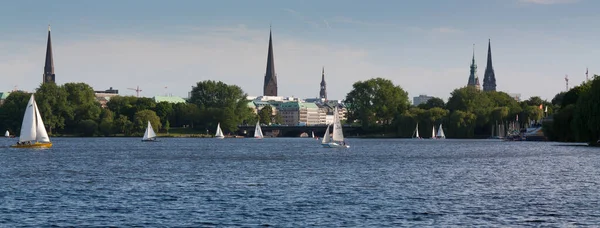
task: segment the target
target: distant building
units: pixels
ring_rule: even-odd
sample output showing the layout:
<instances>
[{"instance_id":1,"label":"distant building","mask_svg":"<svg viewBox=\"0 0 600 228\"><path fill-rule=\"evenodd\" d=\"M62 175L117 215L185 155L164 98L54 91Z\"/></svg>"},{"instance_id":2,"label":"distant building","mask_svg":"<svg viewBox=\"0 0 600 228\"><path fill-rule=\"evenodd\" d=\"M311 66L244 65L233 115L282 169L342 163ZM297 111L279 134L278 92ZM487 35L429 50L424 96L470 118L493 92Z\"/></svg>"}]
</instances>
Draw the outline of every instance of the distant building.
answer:
<instances>
[{"instance_id":1,"label":"distant building","mask_svg":"<svg viewBox=\"0 0 600 228\"><path fill-rule=\"evenodd\" d=\"M324 99L322 100L327 100L326 81L325 83L324 72L324 68L323 66L322 73L322 80L320 84L320 94L319 98Z\"/></svg>"},{"instance_id":2,"label":"distant building","mask_svg":"<svg viewBox=\"0 0 600 228\"><path fill-rule=\"evenodd\" d=\"M510 96L518 102L521 102L521 94L519 93L508 93L509 97Z\"/></svg>"},{"instance_id":3,"label":"distant building","mask_svg":"<svg viewBox=\"0 0 600 228\"><path fill-rule=\"evenodd\" d=\"M186 103L186 100L180 97L172 96L154 96L153 99L156 103L165 102L172 103L170 104L182 103Z\"/></svg>"},{"instance_id":4,"label":"distant building","mask_svg":"<svg viewBox=\"0 0 600 228\"><path fill-rule=\"evenodd\" d=\"M474 51L474 44L473 47L473 55L472 62L470 68L470 73L468 82L467 86L471 87L475 87L477 90L481 90L480 85L477 73L477 66L475 62Z\"/></svg>"},{"instance_id":5,"label":"distant building","mask_svg":"<svg viewBox=\"0 0 600 228\"><path fill-rule=\"evenodd\" d=\"M118 96L118 90L116 90L111 87L107 90L101 91L94 91L96 99L96 101L100 103L102 108L106 108L107 107L107 103L109 102L111 97Z\"/></svg>"},{"instance_id":6,"label":"distant building","mask_svg":"<svg viewBox=\"0 0 600 228\"><path fill-rule=\"evenodd\" d=\"M0 92L0 106L4 104L5 101L10 94L10 92Z\"/></svg>"},{"instance_id":7,"label":"distant building","mask_svg":"<svg viewBox=\"0 0 600 228\"><path fill-rule=\"evenodd\" d=\"M43 83L55 83L55 78L53 62L53 56L51 40L51 30L49 25L48 27L48 31L47 46L45 63L44 70L43 79Z\"/></svg>"},{"instance_id":8,"label":"distant building","mask_svg":"<svg viewBox=\"0 0 600 228\"><path fill-rule=\"evenodd\" d=\"M113 89L113 87L111 87L107 90L101 91L93 91L96 93L114 94L118 94L118 90Z\"/></svg>"},{"instance_id":9,"label":"distant building","mask_svg":"<svg viewBox=\"0 0 600 228\"><path fill-rule=\"evenodd\" d=\"M416 106L420 105L421 104L428 103L426 102L434 97L430 96L424 95L420 95L416 97L413 97L413 105Z\"/></svg>"},{"instance_id":10,"label":"distant building","mask_svg":"<svg viewBox=\"0 0 600 228\"><path fill-rule=\"evenodd\" d=\"M483 90L486 91L496 91L496 80L495 75L492 64L491 44L491 40L489 40L488 46L487 65L485 71L483 85Z\"/></svg>"},{"instance_id":11,"label":"distant building","mask_svg":"<svg viewBox=\"0 0 600 228\"><path fill-rule=\"evenodd\" d=\"M318 106L314 103L296 102L287 102L281 104L279 108L279 112L282 118L284 125L292 125L290 126L304 125L309 126L323 124L320 122L322 118L321 115L323 115L320 111Z\"/></svg>"}]
</instances>

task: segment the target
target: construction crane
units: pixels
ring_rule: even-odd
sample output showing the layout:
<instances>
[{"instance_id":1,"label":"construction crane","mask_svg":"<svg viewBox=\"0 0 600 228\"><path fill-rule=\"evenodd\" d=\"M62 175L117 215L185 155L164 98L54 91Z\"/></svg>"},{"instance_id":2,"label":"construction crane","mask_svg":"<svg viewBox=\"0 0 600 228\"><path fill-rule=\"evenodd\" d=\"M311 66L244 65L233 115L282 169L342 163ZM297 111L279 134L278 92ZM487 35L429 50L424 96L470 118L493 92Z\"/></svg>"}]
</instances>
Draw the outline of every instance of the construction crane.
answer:
<instances>
[{"instance_id":1,"label":"construction crane","mask_svg":"<svg viewBox=\"0 0 600 228\"><path fill-rule=\"evenodd\" d=\"M136 91L136 97L139 97L139 93L142 91L139 87L138 85L135 89L133 88L127 88L127 89Z\"/></svg>"},{"instance_id":2,"label":"construction crane","mask_svg":"<svg viewBox=\"0 0 600 228\"><path fill-rule=\"evenodd\" d=\"M569 82L568 75L565 76L566 87L566 91L570 90L569 89L568 80Z\"/></svg>"}]
</instances>

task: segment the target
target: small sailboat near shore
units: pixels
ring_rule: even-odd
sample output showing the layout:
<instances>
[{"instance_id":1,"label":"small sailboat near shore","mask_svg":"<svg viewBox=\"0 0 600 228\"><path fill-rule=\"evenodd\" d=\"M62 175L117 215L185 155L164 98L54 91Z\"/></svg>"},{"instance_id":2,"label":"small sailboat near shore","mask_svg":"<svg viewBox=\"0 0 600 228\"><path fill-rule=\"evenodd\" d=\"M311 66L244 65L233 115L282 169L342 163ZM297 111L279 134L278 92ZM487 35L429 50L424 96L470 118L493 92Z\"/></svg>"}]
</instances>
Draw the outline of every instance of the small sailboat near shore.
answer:
<instances>
[{"instance_id":1,"label":"small sailboat near shore","mask_svg":"<svg viewBox=\"0 0 600 228\"><path fill-rule=\"evenodd\" d=\"M10 134L8 130L6 131L4 136L8 138L9 136L10 138Z\"/></svg>"},{"instance_id":2,"label":"small sailboat near shore","mask_svg":"<svg viewBox=\"0 0 600 228\"><path fill-rule=\"evenodd\" d=\"M220 123L218 123L217 128L215 135L215 138L222 139L224 139L224 135L220 127Z\"/></svg>"},{"instance_id":3,"label":"small sailboat near shore","mask_svg":"<svg viewBox=\"0 0 600 228\"><path fill-rule=\"evenodd\" d=\"M443 124L440 124L436 135L436 138L441 139L445 139L446 137L443 130L442 125Z\"/></svg>"},{"instance_id":4,"label":"small sailboat near shore","mask_svg":"<svg viewBox=\"0 0 600 228\"><path fill-rule=\"evenodd\" d=\"M53 145L49 138L42 119L33 94L32 94L26 108L22 124L18 143L14 145L11 145L11 147L16 148L49 148Z\"/></svg>"},{"instance_id":5,"label":"small sailboat near shore","mask_svg":"<svg viewBox=\"0 0 600 228\"><path fill-rule=\"evenodd\" d=\"M330 139L329 132L329 126L328 126L322 142L322 146L326 148L347 148L351 147L344 141L343 131L338 112L337 107L334 110L334 116L333 131L332 136Z\"/></svg>"},{"instance_id":6,"label":"small sailboat near shore","mask_svg":"<svg viewBox=\"0 0 600 228\"><path fill-rule=\"evenodd\" d=\"M436 135L435 126L432 126L432 132L431 139L436 139Z\"/></svg>"},{"instance_id":7,"label":"small sailboat near shore","mask_svg":"<svg viewBox=\"0 0 600 228\"><path fill-rule=\"evenodd\" d=\"M261 127L260 128L260 124L259 121L257 121L254 133L254 138L260 139L264 138Z\"/></svg>"},{"instance_id":8,"label":"small sailboat near shore","mask_svg":"<svg viewBox=\"0 0 600 228\"><path fill-rule=\"evenodd\" d=\"M417 139L421 139L420 134L419 136L418 124L418 122L415 129L415 131L413 133L413 137L411 138Z\"/></svg>"},{"instance_id":9,"label":"small sailboat near shore","mask_svg":"<svg viewBox=\"0 0 600 228\"><path fill-rule=\"evenodd\" d=\"M154 131L150 122L151 121L148 121L148 125L144 134L142 141L145 142L156 142L156 135Z\"/></svg>"}]
</instances>

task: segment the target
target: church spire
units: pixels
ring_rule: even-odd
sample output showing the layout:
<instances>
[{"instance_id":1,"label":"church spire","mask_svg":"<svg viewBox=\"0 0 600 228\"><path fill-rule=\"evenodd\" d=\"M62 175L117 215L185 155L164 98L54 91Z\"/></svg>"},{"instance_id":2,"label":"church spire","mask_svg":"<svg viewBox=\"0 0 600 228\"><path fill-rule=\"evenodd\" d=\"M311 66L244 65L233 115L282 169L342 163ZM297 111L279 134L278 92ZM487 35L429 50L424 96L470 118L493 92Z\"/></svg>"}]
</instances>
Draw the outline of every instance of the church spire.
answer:
<instances>
[{"instance_id":1,"label":"church spire","mask_svg":"<svg viewBox=\"0 0 600 228\"><path fill-rule=\"evenodd\" d=\"M473 55L472 62L470 68L470 74L467 86L473 86L479 90L480 88L479 80L477 74L477 66L475 60L475 46L473 43Z\"/></svg>"},{"instance_id":2,"label":"church spire","mask_svg":"<svg viewBox=\"0 0 600 228\"><path fill-rule=\"evenodd\" d=\"M266 71L264 79L264 88L263 95L266 96L277 96L277 77L275 72L274 61L273 51L272 38L272 34L271 29L270 27L269 42L268 51L267 62Z\"/></svg>"},{"instance_id":3,"label":"church spire","mask_svg":"<svg viewBox=\"0 0 600 228\"><path fill-rule=\"evenodd\" d=\"M323 66L322 73L322 80L320 84L320 98L323 99L327 100L326 84L325 79L324 71L324 67Z\"/></svg>"},{"instance_id":4,"label":"church spire","mask_svg":"<svg viewBox=\"0 0 600 228\"><path fill-rule=\"evenodd\" d=\"M44 70L43 79L43 83L55 83L55 78L53 60L53 56L51 40L51 28L49 24L48 26L48 31L47 46L45 63Z\"/></svg>"},{"instance_id":5,"label":"church spire","mask_svg":"<svg viewBox=\"0 0 600 228\"><path fill-rule=\"evenodd\" d=\"M487 64L484 75L484 81L483 85L484 91L496 91L496 80L495 75L492 64L491 44L491 40L488 40L488 47Z\"/></svg>"}]
</instances>

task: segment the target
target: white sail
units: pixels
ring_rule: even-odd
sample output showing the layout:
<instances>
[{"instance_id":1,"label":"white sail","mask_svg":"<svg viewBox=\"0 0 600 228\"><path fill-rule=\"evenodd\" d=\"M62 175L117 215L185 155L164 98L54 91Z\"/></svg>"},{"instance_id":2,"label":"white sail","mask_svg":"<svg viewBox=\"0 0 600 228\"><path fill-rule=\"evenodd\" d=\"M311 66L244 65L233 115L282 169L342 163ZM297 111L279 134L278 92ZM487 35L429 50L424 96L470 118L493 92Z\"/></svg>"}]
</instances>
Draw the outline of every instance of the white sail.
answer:
<instances>
[{"instance_id":1,"label":"white sail","mask_svg":"<svg viewBox=\"0 0 600 228\"><path fill-rule=\"evenodd\" d=\"M334 116L333 135L333 141L340 142L344 141L344 139L342 127L339 117L337 107L335 107L334 112Z\"/></svg>"},{"instance_id":2,"label":"white sail","mask_svg":"<svg viewBox=\"0 0 600 228\"><path fill-rule=\"evenodd\" d=\"M35 117L34 102L34 98L33 93L27 105L24 116L21 128L21 130L19 138L19 142L21 142L34 141L36 138L36 134Z\"/></svg>"},{"instance_id":3,"label":"white sail","mask_svg":"<svg viewBox=\"0 0 600 228\"><path fill-rule=\"evenodd\" d=\"M143 137L143 140L147 140L152 139L156 137L156 135L154 131L150 122L151 121L148 121L148 125Z\"/></svg>"},{"instance_id":4,"label":"white sail","mask_svg":"<svg viewBox=\"0 0 600 228\"><path fill-rule=\"evenodd\" d=\"M257 121L254 133L254 137L257 138L263 138L263 134L261 129L259 121Z\"/></svg>"},{"instance_id":5,"label":"white sail","mask_svg":"<svg viewBox=\"0 0 600 228\"><path fill-rule=\"evenodd\" d=\"M431 138L435 138L436 137L435 126L432 126L432 134Z\"/></svg>"},{"instance_id":6,"label":"white sail","mask_svg":"<svg viewBox=\"0 0 600 228\"><path fill-rule=\"evenodd\" d=\"M33 103L34 105L34 111L36 118L36 140L39 142L50 142L50 140L49 138L42 119L39 110L35 101L35 99Z\"/></svg>"},{"instance_id":7,"label":"white sail","mask_svg":"<svg viewBox=\"0 0 600 228\"><path fill-rule=\"evenodd\" d=\"M329 129L330 125L328 125L325 133L322 140L322 143L329 143L330 141L330 133Z\"/></svg>"},{"instance_id":8,"label":"white sail","mask_svg":"<svg viewBox=\"0 0 600 228\"><path fill-rule=\"evenodd\" d=\"M441 123L438 129L438 132L436 136L436 137L441 138L445 138L445 136L442 126L442 125Z\"/></svg>"},{"instance_id":9,"label":"white sail","mask_svg":"<svg viewBox=\"0 0 600 228\"><path fill-rule=\"evenodd\" d=\"M9 137L10 135L9 131L7 130L5 133L5 137Z\"/></svg>"},{"instance_id":10,"label":"white sail","mask_svg":"<svg viewBox=\"0 0 600 228\"><path fill-rule=\"evenodd\" d=\"M220 127L220 123L218 123L216 132L215 137L219 138L223 138L224 136L224 135Z\"/></svg>"},{"instance_id":11,"label":"white sail","mask_svg":"<svg viewBox=\"0 0 600 228\"><path fill-rule=\"evenodd\" d=\"M418 128L418 123L417 123L414 136L416 138L420 138Z\"/></svg>"},{"instance_id":12,"label":"white sail","mask_svg":"<svg viewBox=\"0 0 600 228\"><path fill-rule=\"evenodd\" d=\"M314 131L312 131L311 134L312 134L312 138L315 138Z\"/></svg>"}]
</instances>

